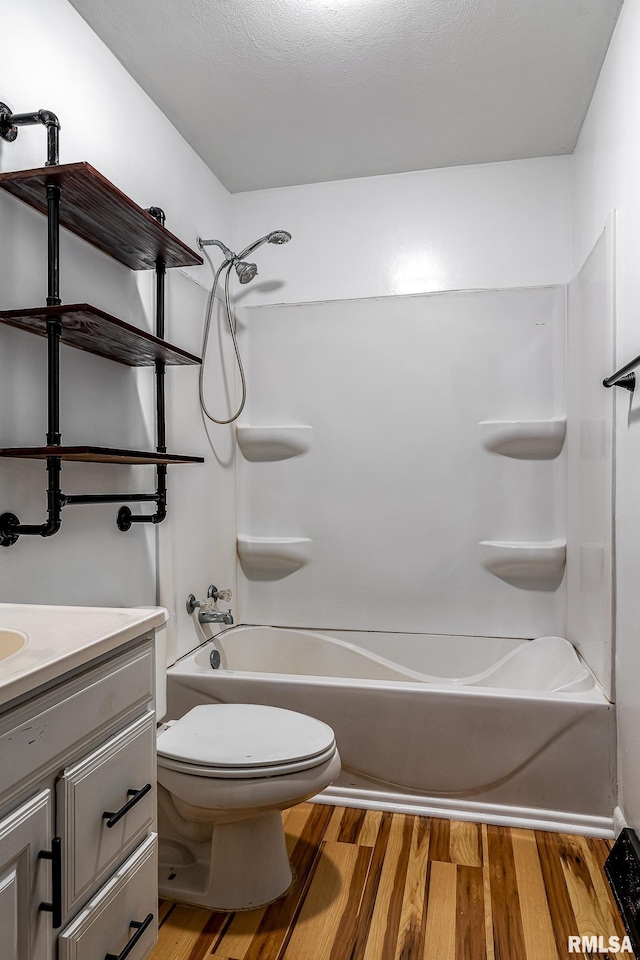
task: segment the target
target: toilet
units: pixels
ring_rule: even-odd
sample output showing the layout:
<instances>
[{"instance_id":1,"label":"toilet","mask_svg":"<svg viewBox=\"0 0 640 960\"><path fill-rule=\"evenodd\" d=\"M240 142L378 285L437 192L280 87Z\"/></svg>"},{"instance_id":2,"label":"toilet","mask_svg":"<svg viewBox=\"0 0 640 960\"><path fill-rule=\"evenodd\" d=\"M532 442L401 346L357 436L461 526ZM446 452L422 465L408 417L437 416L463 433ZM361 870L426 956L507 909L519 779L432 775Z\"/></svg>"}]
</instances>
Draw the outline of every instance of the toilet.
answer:
<instances>
[{"instance_id":1,"label":"toilet","mask_svg":"<svg viewBox=\"0 0 640 960\"><path fill-rule=\"evenodd\" d=\"M225 911L253 909L273 901L287 892L293 879L287 852L281 811L312 797L328 786L340 774L341 764L332 728L321 721L293 711L257 704L220 703L197 706L180 719L161 725L157 741L158 800L161 843L159 896Z\"/></svg>"}]
</instances>

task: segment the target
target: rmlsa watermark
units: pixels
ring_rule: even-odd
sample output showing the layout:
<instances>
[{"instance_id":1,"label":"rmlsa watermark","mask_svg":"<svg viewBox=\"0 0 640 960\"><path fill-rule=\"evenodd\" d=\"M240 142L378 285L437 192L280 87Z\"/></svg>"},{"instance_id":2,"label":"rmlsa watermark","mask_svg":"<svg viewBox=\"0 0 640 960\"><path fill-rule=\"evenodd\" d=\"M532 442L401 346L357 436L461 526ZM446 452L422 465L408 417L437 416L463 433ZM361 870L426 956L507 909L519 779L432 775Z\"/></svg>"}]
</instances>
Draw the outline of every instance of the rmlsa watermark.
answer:
<instances>
[{"instance_id":1,"label":"rmlsa watermark","mask_svg":"<svg viewBox=\"0 0 640 960\"><path fill-rule=\"evenodd\" d=\"M613 936L606 938L603 936L568 936L568 952L582 954L604 954L633 953L630 939L627 935L622 938L617 936Z\"/></svg>"}]
</instances>

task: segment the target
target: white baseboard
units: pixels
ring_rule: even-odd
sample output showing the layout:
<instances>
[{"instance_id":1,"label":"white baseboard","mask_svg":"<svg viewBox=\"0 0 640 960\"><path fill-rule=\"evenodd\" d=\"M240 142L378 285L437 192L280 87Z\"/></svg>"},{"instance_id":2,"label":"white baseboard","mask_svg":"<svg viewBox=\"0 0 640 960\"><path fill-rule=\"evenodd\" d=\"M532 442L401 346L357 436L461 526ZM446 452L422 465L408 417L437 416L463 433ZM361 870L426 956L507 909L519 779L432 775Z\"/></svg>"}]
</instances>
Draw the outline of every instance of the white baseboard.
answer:
<instances>
[{"instance_id":1,"label":"white baseboard","mask_svg":"<svg viewBox=\"0 0 640 960\"><path fill-rule=\"evenodd\" d=\"M618 837L622 830L628 826L626 819L622 810L619 806L615 806L613 814L613 825L615 837Z\"/></svg>"},{"instance_id":2,"label":"white baseboard","mask_svg":"<svg viewBox=\"0 0 640 960\"><path fill-rule=\"evenodd\" d=\"M609 839L614 837L614 819L610 818L549 810L420 796L412 796L386 791L331 786L313 798L313 802L400 813L459 820L465 820L490 824L590 836Z\"/></svg>"}]
</instances>

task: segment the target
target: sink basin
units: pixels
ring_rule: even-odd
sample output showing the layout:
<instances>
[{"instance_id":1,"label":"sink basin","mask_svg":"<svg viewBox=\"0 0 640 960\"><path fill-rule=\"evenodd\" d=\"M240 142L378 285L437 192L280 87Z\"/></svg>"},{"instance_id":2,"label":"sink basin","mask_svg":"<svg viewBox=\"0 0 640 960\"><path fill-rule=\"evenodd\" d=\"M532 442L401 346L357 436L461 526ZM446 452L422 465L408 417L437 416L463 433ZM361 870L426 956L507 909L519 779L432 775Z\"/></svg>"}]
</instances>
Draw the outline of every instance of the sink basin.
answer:
<instances>
[{"instance_id":1,"label":"sink basin","mask_svg":"<svg viewBox=\"0 0 640 960\"><path fill-rule=\"evenodd\" d=\"M4 660L20 650L27 644L28 638L26 634L20 631L10 629L0 628L0 661Z\"/></svg>"}]
</instances>

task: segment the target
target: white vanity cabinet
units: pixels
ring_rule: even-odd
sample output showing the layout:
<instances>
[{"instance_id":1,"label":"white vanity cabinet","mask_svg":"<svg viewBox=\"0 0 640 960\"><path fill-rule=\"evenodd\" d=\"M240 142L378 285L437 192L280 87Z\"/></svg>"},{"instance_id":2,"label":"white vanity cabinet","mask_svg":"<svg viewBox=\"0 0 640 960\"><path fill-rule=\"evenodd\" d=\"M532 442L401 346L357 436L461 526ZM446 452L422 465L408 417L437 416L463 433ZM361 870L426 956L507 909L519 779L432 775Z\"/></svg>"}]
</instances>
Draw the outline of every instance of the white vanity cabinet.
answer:
<instances>
[{"instance_id":1,"label":"white vanity cabinet","mask_svg":"<svg viewBox=\"0 0 640 960\"><path fill-rule=\"evenodd\" d=\"M153 635L146 634L95 660L0 714L0 954L4 960L100 960L125 954L131 960L144 960L157 938L157 867L155 749L155 715L151 707L155 684Z\"/></svg>"}]
</instances>

